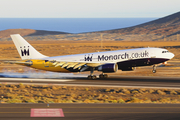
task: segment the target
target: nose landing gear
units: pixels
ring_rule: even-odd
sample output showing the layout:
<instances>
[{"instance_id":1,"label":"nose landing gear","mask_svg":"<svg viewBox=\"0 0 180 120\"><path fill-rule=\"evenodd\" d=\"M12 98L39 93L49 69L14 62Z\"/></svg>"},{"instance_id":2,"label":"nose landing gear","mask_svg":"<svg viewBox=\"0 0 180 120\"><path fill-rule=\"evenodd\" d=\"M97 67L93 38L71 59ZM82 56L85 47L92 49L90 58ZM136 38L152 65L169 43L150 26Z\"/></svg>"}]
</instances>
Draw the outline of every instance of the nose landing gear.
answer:
<instances>
[{"instance_id":1,"label":"nose landing gear","mask_svg":"<svg viewBox=\"0 0 180 120\"><path fill-rule=\"evenodd\" d=\"M156 65L153 65L153 69L152 72L155 73L156 73Z\"/></svg>"}]
</instances>

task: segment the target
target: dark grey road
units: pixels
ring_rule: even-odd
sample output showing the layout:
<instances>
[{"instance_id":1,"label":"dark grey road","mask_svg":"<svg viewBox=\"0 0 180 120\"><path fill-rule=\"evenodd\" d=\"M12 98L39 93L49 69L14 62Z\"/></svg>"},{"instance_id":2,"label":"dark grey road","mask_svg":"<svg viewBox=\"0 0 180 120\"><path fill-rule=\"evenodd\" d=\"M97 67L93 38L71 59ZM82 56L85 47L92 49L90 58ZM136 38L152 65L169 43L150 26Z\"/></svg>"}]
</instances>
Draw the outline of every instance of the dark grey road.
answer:
<instances>
[{"instance_id":1,"label":"dark grey road","mask_svg":"<svg viewBox=\"0 0 180 120\"><path fill-rule=\"evenodd\" d=\"M152 88L171 88L180 89L180 78L176 77L137 77L119 76L112 75L114 76L110 76L108 79L100 80L101 79L93 80L89 80L84 77L79 77L74 78L70 77L69 78L53 79L40 79L22 78L0 78L0 83L22 83L41 84L54 84L63 85L82 86L92 86L111 87L133 87Z\"/></svg>"},{"instance_id":2,"label":"dark grey road","mask_svg":"<svg viewBox=\"0 0 180 120\"><path fill-rule=\"evenodd\" d=\"M66 120L179 120L180 118L180 104L49 104L49 107L47 107L47 104L0 104L0 120L61 120L59 119ZM30 115L31 108L62 108L65 116L64 118L31 118Z\"/></svg>"}]
</instances>

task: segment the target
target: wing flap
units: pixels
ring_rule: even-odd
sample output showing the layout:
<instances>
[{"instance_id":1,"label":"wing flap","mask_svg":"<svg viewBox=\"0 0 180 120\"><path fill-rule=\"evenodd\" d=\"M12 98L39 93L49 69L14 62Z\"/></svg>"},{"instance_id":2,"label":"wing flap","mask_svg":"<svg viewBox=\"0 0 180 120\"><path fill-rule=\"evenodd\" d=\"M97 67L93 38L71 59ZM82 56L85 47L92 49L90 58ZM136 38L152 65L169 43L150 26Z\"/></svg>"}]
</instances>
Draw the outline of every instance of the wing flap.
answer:
<instances>
[{"instance_id":1,"label":"wing flap","mask_svg":"<svg viewBox=\"0 0 180 120\"><path fill-rule=\"evenodd\" d=\"M78 64L73 67L73 69L77 69L77 68L81 67L87 63L80 63Z\"/></svg>"},{"instance_id":2,"label":"wing flap","mask_svg":"<svg viewBox=\"0 0 180 120\"><path fill-rule=\"evenodd\" d=\"M60 62L56 64L55 67L62 66L67 62Z\"/></svg>"},{"instance_id":3,"label":"wing flap","mask_svg":"<svg viewBox=\"0 0 180 120\"><path fill-rule=\"evenodd\" d=\"M106 63L92 62L87 61L89 62L79 61L53 61L54 63L52 64L56 67L61 66L63 68L67 69L71 68L76 69L83 69L80 71L83 71L89 68L90 67L97 67L103 64L104 64Z\"/></svg>"},{"instance_id":4,"label":"wing flap","mask_svg":"<svg viewBox=\"0 0 180 120\"><path fill-rule=\"evenodd\" d=\"M72 68L79 63L72 63L68 65L67 68L68 70L68 68Z\"/></svg>"},{"instance_id":5,"label":"wing flap","mask_svg":"<svg viewBox=\"0 0 180 120\"><path fill-rule=\"evenodd\" d=\"M63 63L62 68L63 68L67 67L73 63L69 62L64 64Z\"/></svg>"}]
</instances>

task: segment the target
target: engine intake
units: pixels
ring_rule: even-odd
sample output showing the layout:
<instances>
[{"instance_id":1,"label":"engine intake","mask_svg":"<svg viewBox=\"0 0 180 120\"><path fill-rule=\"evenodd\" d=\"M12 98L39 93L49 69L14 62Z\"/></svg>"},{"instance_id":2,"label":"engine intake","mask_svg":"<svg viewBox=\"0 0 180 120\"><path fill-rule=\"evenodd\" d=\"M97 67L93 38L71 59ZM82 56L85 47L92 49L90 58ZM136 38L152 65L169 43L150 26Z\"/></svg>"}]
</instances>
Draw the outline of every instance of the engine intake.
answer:
<instances>
[{"instance_id":1,"label":"engine intake","mask_svg":"<svg viewBox=\"0 0 180 120\"><path fill-rule=\"evenodd\" d=\"M115 63L109 63L98 67L98 71L102 71L104 73L109 73L116 72L118 69L118 65Z\"/></svg>"}]
</instances>

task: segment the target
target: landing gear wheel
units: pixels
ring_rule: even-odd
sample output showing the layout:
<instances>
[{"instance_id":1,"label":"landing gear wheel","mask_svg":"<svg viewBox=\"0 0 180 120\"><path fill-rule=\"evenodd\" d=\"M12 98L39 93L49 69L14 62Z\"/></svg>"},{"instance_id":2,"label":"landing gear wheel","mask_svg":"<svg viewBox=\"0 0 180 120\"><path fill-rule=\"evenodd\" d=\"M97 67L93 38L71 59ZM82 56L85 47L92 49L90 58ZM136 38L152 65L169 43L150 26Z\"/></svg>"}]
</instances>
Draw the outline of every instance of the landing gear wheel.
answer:
<instances>
[{"instance_id":1,"label":"landing gear wheel","mask_svg":"<svg viewBox=\"0 0 180 120\"><path fill-rule=\"evenodd\" d=\"M100 74L99 77L100 79L104 79L108 78L108 75L106 74Z\"/></svg>"},{"instance_id":2,"label":"landing gear wheel","mask_svg":"<svg viewBox=\"0 0 180 120\"><path fill-rule=\"evenodd\" d=\"M108 76L107 74L103 74L105 75L103 76L105 79L109 77Z\"/></svg>"},{"instance_id":3,"label":"landing gear wheel","mask_svg":"<svg viewBox=\"0 0 180 120\"><path fill-rule=\"evenodd\" d=\"M90 75L89 74L88 79L92 79L92 76Z\"/></svg>"},{"instance_id":4,"label":"landing gear wheel","mask_svg":"<svg viewBox=\"0 0 180 120\"><path fill-rule=\"evenodd\" d=\"M100 74L99 77L101 79L105 78L104 77L103 74Z\"/></svg>"},{"instance_id":5,"label":"landing gear wheel","mask_svg":"<svg viewBox=\"0 0 180 120\"><path fill-rule=\"evenodd\" d=\"M94 80L96 79L96 76L94 74L91 79Z\"/></svg>"},{"instance_id":6,"label":"landing gear wheel","mask_svg":"<svg viewBox=\"0 0 180 120\"><path fill-rule=\"evenodd\" d=\"M93 75L94 69L95 68L90 68L90 76L89 74L88 79L96 80L95 79L97 78L96 75Z\"/></svg>"},{"instance_id":7,"label":"landing gear wheel","mask_svg":"<svg viewBox=\"0 0 180 120\"><path fill-rule=\"evenodd\" d=\"M89 74L88 79L93 80L95 80L97 77L94 75L90 75Z\"/></svg>"},{"instance_id":8,"label":"landing gear wheel","mask_svg":"<svg viewBox=\"0 0 180 120\"><path fill-rule=\"evenodd\" d=\"M156 73L156 70L152 70L153 73Z\"/></svg>"}]
</instances>

